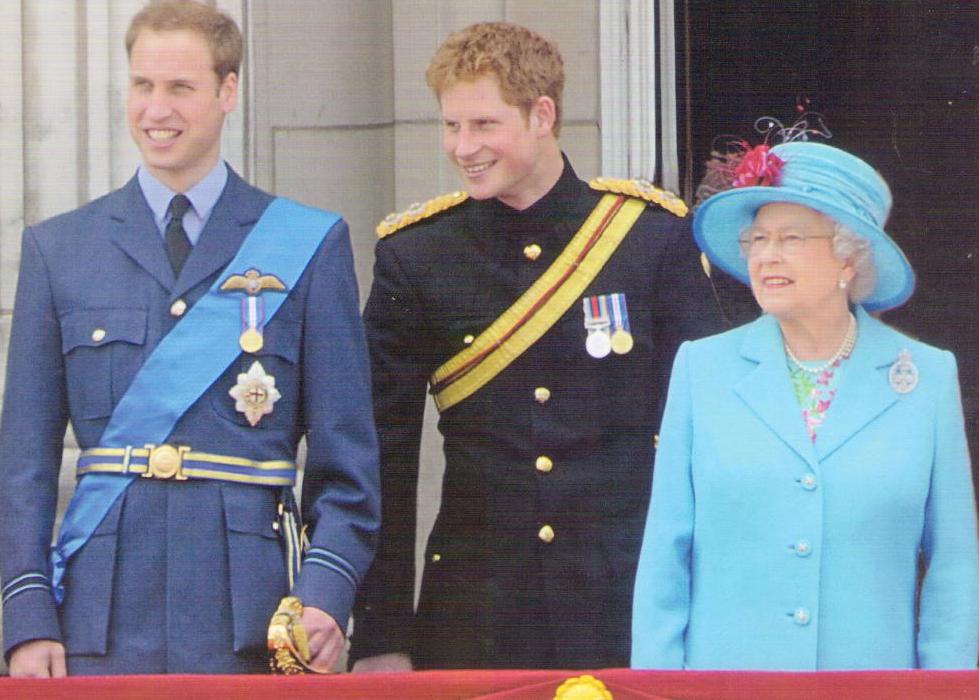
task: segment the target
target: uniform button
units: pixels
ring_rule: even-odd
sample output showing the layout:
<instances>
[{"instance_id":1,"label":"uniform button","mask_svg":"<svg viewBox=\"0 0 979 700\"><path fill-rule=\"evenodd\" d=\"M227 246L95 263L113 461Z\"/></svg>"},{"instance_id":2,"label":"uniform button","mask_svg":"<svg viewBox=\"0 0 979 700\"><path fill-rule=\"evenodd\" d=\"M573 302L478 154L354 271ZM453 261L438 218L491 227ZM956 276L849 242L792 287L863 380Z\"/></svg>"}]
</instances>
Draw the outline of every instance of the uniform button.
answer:
<instances>
[{"instance_id":1,"label":"uniform button","mask_svg":"<svg viewBox=\"0 0 979 700\"><path fill-rule=\"evenodd\" d=\"M474 341L475 337L471 334L467 334L463 339L463 343L466 345L471 345Z\"/></svg>"},{"instance_id":2,"label":"uniform button","mask_svg":"<svg viewBox=\"0 0 979 700\"><path fill-rule=\"evenodd\" d=\"M98 343L105 339L106 335L105 329L101 328L95 328L91 334L91 338L94 342Z\"/></svg>"},{"instance_id":3,"label":"uniform button","mask_svg":"<svg viewBox=\"0 0 979 700\"><path fill-rule=\"evenodd\" d=\"M553 466L553 461L549 457L545 456L540 456L536 459L535 466L537 470L543 473L548 473L552 470Z\"/></svg>"},{"instance_id":4,"label":"uniform button","mask_svg":"<svg viewBox=\"0 0 979 700\"><path fill-rule=\"evenodd\" d=\"M545 525L539 529L538 535L539 539L545 543L551 543L555 537L555 533L553 529L550 525Z\"/></svg>"},{"instance_id":5,"label":"uniform button","mask_svg":"<svg viewBox=\"0 0 979 700\"><path fill-rule=\"evenodd\" d=\"M804 490L811 491L817 488L817 481L815 475L811 473L807 473L802 477L801 481L801 485Z\"/></svg>"},{"instance_id":6,"label":"uniform button","mask_svg":"<svg viewBox=\"0 0 979 700\"><path fill-rule=\"evenodd\" d=\"M793 620L797 625L804 626L809 624L811 618L809 611L805 608L797 608L792 614Z\"/></svg>"},{"instance_id":7,"label":"uniform button","mask_svg":"<svg viewBox=\"0 0 979 700\"><path fill-rule=\"evenodd\" d=\"M438 553L433 553L431 557L431 561L436 563L440 561L442 556Z\"/></svg>"},{"instance_id":8,"label":"uniform button","mask_svg":"<svg viewBox=\"0 0 979 700\"><path fill-rule=\"evenodd\" d=\"M534 261L538 259L542 252L542 248L537 244L530 244L525 247L523 251L525 257L529 260Z\"/></svg>"},{"instance_id":9,"label":"uniform button","mask_svg":"<svg viewBox=\"0 0 979 700\"><path fill-rule=\"evenodd\" d=\"M795 553L800 557L808 557L811 553L812 549L811 545L809 541L803 539L797 542L794 546Z\"/></svg>"},{"instance_id":10,"label":"uniform button","mask_svg":"<svg viewBox=\"0 0 979 700\"><path fill-rule=\"evenodd\" d=\"M548 388L544 387L539 387L535 389L534 394L535 401L541 404L545 403L549 400L551 396L551 392Z\"/></svg>"},{"instance_id":11,"label":"uniform button","mask_svg":"<svg viewBox=\"0 0 979 700\"><path fill-rule=\"evenodd\" d=\"M172 316L176 317L180 317L186 312L187 308L187 303L182 299L178 299L172 303L169 311Z\"/></svg>"}]
</instances>

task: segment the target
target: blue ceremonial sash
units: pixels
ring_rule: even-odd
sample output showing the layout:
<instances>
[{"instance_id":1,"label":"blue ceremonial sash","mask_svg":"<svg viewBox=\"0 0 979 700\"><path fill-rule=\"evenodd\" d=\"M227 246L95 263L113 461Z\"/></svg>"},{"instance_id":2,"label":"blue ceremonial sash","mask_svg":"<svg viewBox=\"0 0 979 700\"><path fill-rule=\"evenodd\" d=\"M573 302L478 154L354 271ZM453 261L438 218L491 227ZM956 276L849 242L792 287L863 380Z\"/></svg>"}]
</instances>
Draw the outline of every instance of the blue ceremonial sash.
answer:
<instances>
[{"instance_id":1,"label":"blue ceremonial sash","mask_svg":"<svg viewBox=\"0 0 979 700\"><path fill-rule=\"evenodd\" d=\"M329 230L340 220L339 215L307 207L283 198L275 198L243 242L237 254L207 292L160 342L142 367L117 405L99 442L101 448L164 443L181 417L226 370L240 354L239 337L241 330L240 300L236 296L219 292L219 287L228 274L252 268L275 273L289 291L293 289ZM51 553L52 587L56 601L59 605L64 599L63 577L68 560L86 543L118 498L137 477L106 474L89 474L79 481L62 523L57 542ZM272 319L288 294L270 294L265 301L265 319ZM209 348L207 353L197 351L203 344ZM157 391L160 386L170 387L167 392Z\"/></svg>"}]
</instances>

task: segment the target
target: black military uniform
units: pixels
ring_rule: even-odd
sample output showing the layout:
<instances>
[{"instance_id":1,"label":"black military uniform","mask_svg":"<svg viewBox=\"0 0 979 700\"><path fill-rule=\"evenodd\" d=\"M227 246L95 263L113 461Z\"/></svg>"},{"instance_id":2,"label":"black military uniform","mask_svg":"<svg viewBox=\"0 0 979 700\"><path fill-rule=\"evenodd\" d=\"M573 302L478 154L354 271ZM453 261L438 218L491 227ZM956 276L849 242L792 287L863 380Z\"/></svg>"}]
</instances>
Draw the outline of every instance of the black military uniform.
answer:
<instances>
[{"instance_id":1,"label":"black military uniform","mask_svg":"<svg viewBox=\"0 0 979 700\"><path fill-rule=\"evenodd\" d=\"M441 508L425 554L425 570L417 616L412 614L419 445L428 377L505 311L553 263L603 195L581 182L566 160L562 177L548 194L526 210L516 211L497 200L465 201L378 242L373 287L365 313L372 359L375 412L382 449L383 524L380 550L358 602L352 658L406 651L419 668L628 666L632 587L649 497L654 441L675 350L682 339L698 337L723 329L718 308L686 221L651 204L582 296L624 294L634 343L630 352L597 359L586 352L583 307L579 298L542 338L479 391L440 415L446 461Z\"/></svg>"}]
</instances>

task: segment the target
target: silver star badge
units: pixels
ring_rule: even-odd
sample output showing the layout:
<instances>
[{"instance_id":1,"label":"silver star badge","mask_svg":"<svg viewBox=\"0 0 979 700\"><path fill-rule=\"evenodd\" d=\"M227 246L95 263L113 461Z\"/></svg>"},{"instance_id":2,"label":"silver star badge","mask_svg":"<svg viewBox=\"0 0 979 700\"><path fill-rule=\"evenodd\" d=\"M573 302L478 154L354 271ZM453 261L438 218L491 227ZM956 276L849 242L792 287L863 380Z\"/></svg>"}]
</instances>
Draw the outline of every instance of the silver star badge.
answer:
<instances>
[{"instance_id":1,"label":"silver star badge","mask_svg":"<svg viewBox=\"0 0 979 700\"><path fill-rule=\"evenodd\" d=\"M236 385L229 390L229 395L236 401L235 409L244 414L250 425L254 427L266 415L272 413L274 403L281 398L280 392L276 389L274 376L267 374L259 361L255 361L246 373L239 373Z\"/></svg>"}]
</instances>

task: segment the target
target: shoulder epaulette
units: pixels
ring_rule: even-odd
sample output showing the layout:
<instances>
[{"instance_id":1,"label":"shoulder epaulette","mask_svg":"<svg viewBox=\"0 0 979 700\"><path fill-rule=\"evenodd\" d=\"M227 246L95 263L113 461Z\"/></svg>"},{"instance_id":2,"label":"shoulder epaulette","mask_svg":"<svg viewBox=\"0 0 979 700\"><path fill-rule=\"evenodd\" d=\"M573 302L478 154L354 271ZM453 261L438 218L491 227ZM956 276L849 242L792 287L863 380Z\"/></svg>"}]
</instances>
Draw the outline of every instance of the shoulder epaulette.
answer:
<instances>
[{"instance_id":1,"label":"shoulder epaulette","mask_svg":"<svg viewBox=\"0 0 979 700\"><path fill-rule=\"evenodd\" d=\"M377 235L381 238L388 236L407 226L458 205L468 199L468 193L460 191L441 195L422 203L414 203L403 211L390 214L381 221L376 228Z\"/></svg>"},{"instance_id":2,"label":"shoulder epaulette","mask_svg":"<svg viewBox=\"0 0 979 700\"><path fill-rule=\"evenodd\" d=\"M596 190L635 197L657 205L681 218L687 216L688 208L685 202L674 193L661 189L644 179L620 179L599 177L590 181L590 187Z\"/></svg>"}]
</instances>

